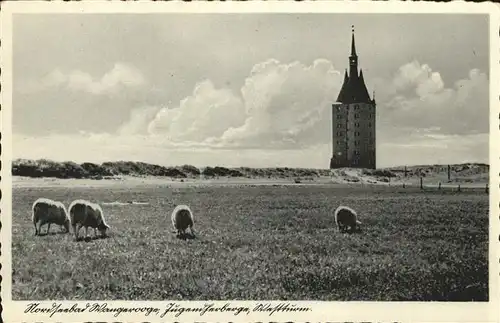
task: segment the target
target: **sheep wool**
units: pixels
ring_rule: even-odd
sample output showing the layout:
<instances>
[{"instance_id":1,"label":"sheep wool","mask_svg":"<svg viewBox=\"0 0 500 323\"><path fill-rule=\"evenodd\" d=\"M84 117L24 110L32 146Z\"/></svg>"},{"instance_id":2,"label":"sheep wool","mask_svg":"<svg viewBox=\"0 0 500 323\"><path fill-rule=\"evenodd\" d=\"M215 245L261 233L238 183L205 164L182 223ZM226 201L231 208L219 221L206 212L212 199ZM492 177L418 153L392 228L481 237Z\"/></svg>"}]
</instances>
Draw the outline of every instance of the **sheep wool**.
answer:
<instances>
[{"instance_id":1,"label":"sheep wool","mask_svg":"<svg viewBox=\"0 0 500 323\"><path fill-rule=\"evenodd\" d=\"M97 204L84 200L75 200L70 204L69 211L71 220L71 224L73 228L75 234L75 238L78 239L79 235L78 236L79 230L83 227L85 227L85 233L88 237L88 227L94 228L95 237L97 234L97 230L100 232L102 237L106 236L106 231L110 228L107 224L104 218L104 214L102 208Z\"/></svg>"},{"instance_id":2,"label":"sheep wool","mask_svg":"<svg viewBox=\"0 0 500 323\"><path fill-rule=\"evenodd\" d=\"M178 235L187 233L185 232L188 227L193 235L194 233L193 228L194 224L193 213L187 205L177 205L171 215L172 224Z\"/></svg>"},{"instance_id":3,"label":"sheep wool","mask_svg":"<svg viewBox=\"0 0 500 323\"><path fill-rule=\"evenodd\" d=\"M358 230L361 223L357 218L357 214L352 208L345 206L339 206L335 211L335 220L339 231L344 232L353 232Z\"/></svg>"},{"instance_id":4,"label":"sheep wool","mask_svg":"<svg viewBox=\"0 0 500 323\"><path fill-rule=\"evenodd\" d=\"M46 198L39 198L33 203L32 208L32 221L35 227L35 235L40 235L42 225L48 224L47 230L47 234L49 233L51 224L55 224L60 226L64 228L67 234L70 229L70 220L65 207L63 203Z\"/></svg>"}]
</instances>

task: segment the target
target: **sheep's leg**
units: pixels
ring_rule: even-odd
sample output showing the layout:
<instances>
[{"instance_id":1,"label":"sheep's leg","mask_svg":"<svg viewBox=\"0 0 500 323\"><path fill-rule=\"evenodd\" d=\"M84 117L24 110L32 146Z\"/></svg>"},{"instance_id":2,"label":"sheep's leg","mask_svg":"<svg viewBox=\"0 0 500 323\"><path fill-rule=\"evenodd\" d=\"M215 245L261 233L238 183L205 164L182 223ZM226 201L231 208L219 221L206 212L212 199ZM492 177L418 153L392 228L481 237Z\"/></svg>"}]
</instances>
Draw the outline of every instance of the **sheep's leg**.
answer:
<instances>
[{"instance_id":1,"label":"sheep's leg","mask_svg":"<svg viewBox=\"0 0 500 323\"><path fill-rule=\"evenodd\" d=\"M74 228L75 239L78 240L79 236L79 232L81 228L81 225L79 224L77 224L73 226Z\"/></svg>"},{"instance_id":2,"label":"sheep's leg","mask_svg":"<svg viewBox=\"0 0 500 323\"><path fill-rule=\"evenodd\" d=\"M51 224L49 221L47 229L47 233L46 234L48 235L50 230L50 226Z\"/></svg>"},{"instance_id":3,"label":"sheep's leg","mask_svg":"<svg viewBox=\"0 0 500 323\"><path fill-rule=\"evenodd\" d=\"M88 236L88 226L86 226L85 229L85 238L89 237Z\"/></svg>"},{"instance_id":4,"label":"sheep's leg","mask_svg":"<svg viewBox=\"0 0 500 323\"><path fill-rule=\"evenodd\" d=\"M98 237L97 228L94 228L94 236L97 238Z\"/></svg>"},{"instance_id":5,"label":"sheep's leg","mask_svg":"<svg viewBox=\"0 0 500 323\"><path fill-rule=\"evenodd\" d=\"M39 235L38 234L38 230L37 226L38 222L34 222L35 232L35 236Z\"/></svg>"}]
</instances>

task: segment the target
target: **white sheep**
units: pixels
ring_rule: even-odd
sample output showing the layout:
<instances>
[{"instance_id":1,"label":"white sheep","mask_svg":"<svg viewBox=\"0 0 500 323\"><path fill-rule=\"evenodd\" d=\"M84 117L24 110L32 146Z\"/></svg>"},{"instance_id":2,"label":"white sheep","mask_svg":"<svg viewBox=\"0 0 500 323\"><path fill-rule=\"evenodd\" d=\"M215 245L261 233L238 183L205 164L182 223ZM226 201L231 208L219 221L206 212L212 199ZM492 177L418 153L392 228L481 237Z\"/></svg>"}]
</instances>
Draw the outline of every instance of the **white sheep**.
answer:
<instances>
[{"instance_id":1,"label":"white sheep","mask_svg":"<svg viewBox=\"0 0 500 323\"><path fill-rule=\"evenodd\" d=\"M70 205L69 210L71 220L71 224L76 238L78 241L78 234L81 227L85 227L85 236L88 237L88 227L94 228L94 234L97 238L97 229L100 232L102 237L106 237L106 230L110 228L106 223L104 217L102 208L97 204L84 200L74 200Z\"/></svg>"},{"instance_id":2,"label":"white sheep","mask_svg":"<svg viewBox=\"0 0 500 323\"><path fill-rule=\"evenodd\" d=\"M177 236L186 235L186 229L189 227L191 235L194 236L194 232L193 227L194 225L193 214L189 207L185 205L176 206L171 215L172 224L177 233Z\"/></svg>"},{"instance_id":3,"label":"white sheep","mask_svg":"<svg viewBox=\"0 0 500 323\"><path fill-rule=\"evenodd\" d=\"M64 227L67 234L70 229L70 220L65 207L61 202L56 201L46 198L39 198L33 203L32 208L32 221L35 227L35 235L41 235L41 225L48 224L46 233L48 234L52 223L60 226Z\"/></svg>"},{"instance_id":4,"label":"white sheep","mask_svg":"<svg viewBox=\"0 0 500 323\"><path fill-rule=\"evenodd\" d=\"M348 231L349 232L354 232L359 230L361 223L357 218L357 214L352 208L345 206L340 205L335 211L335 220L339 231L344 232Z\"/></svg>"}]
</instances>

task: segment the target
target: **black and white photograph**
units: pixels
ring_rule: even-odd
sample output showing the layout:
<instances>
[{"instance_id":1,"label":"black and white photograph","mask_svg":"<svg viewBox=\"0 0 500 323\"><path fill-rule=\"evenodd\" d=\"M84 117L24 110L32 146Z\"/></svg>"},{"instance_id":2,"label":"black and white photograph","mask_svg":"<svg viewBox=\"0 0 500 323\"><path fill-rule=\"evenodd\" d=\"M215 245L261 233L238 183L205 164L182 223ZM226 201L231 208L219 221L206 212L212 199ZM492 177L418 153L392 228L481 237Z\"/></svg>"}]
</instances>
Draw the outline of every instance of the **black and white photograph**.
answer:
<instances>
[{"instance_id":1,"label":"black and white photograph","mask_svg":"<svg viewBox=\"0 0 500 323\"><path fill-rule=\"evenodd\" d=\"M370 5L346 6L344 11L307 2L288 10L284 3L234 5L185 3L171 8L151 2L132 5L85 1L81 3L19 3L2 7L2 155L2 304L5 317L25 321L158 321L166 319L187 322L218 317L219 321L323 319L320 308L341 304L372 302L373 318L391 318L388 302L419 304L415 318L444 322L426 307L441 302L454 320L498 321L498 289L498 198L499 150L489 141L498 135L498 9L492 5L465 3L436 6L436 13L422 6ZM155 304L146 316L138 311L111 309L126 301L127 306ZM351 306L341 319L370 315ZM470 316L458 316L469 310Z\"/></svg>"}]
</instances>

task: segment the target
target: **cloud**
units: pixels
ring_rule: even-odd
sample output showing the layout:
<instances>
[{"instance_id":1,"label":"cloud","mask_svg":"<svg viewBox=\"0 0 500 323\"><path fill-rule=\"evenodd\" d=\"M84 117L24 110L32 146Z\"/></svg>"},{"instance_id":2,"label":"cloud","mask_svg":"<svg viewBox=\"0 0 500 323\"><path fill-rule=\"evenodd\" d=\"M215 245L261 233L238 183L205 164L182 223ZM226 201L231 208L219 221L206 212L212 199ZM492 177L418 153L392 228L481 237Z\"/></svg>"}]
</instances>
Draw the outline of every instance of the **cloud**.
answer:
<instances>
[{"instance_id":1,"label":"cloud","mask_svg":"<svg viewBox=\"0 0 500 323\"><path fill-rule=\"evenodd\" d=\"M145 84L145 79L141 72L133 67L120 63L116 63L112 69L104 74L101 78L96 80L88 73L79 70L75 70L65 73L58 69L54 70L41 79L36 81L32 80L26 82L16 90L25 93L37 92L52 88L63 88L71 91L80 92L85 92L97 95L118 93L119 89L137 87Z\"/></svg>"},{"instance_id":2,"label":"cloud","mask_svg":"<svg viewBox=\"0 0 500 323\"><path fill-rule=\"evenodd\" d=\"M276 60L271 60L255 65L241 90L246 112L246 120L242 126L229 128L219 140L226 142L239 142L245 145L267 145L280 148L304 147L306 145L321 143L328 137L329 127L322 127L322 131L318 131L317 126L325 121L328 117L329 108L334 101L341 85L341 74L335 70L330 62L321 59L315 61L310 67L298 62L287 64L281 64Z\"/></svg>"},{"instance_id":3,"label":"cloud","mask_svg":"<svg viewBox=\"0 0 500 323\"><path fill-rule=\"evenodd\" d=\"M318 59L308 66L299 62L284 63L271 59L255 65L238 93L224 88L217 88L209 79L197 84L191 95L180 102L178 106L160 108L156 114L149 109L135 111L129 122L135 126L131 128L127 125L125 129L135 129L135 133L144 133L146 126L148 134L164 136L173 142L196 142L218 147L235 148L300 149L312 145L329 143L331 135L331 105L335 100L342 82L342 75L328 60ZM488 132L489 113L488 104L488 80L485 74L476 69L471 70L468 77L456 82L453 87L446 87L439 73L432 70L430 66L414 61L400 67L390 79L376 79L374 84L377 89L378 131L383 136L393 128L403 129L412 133L417 133L425 129L434 133L449 135L463 135ZM368 88L371 81L367 76Z\"/></svg>"},{"instance_id":4,"label":"cloud","mask_svg":"<svg viewBox=\"0 0 500 323\"><path fill-rule=\"evenodd\" d=\"M216 88L210 80L206 80L196 85L192 95L182 100L177 107L166 107L159 110L148 126L148 134L163 135L175 142L190 141L203 142L217 146L248 148L262 147L284 149L328 141L329 127L322 127L322 131L318 132L316 127L319 123L328 124L328 108L335 99L340 86L341 76L327 60L316 60L310 67L300 63L283 64L275 60L269 60L254 66L239 93L233 93L230 89ZM137 119L144 120L151 116L149 109L138 109L129 122L135 124Z\"/></svg>"},{"instance_id":5,"label":"cloud","mask_svg":"<svg viewBox=\"0 0 500 323\"><path fill-rule=\"evenodd\" d=\"M237 96L227 89L217 89L210 80L206 80L196 85L192 95L182 100L177 108L162 108L151 121L148 126L149 133L154 134L163 134L173 141L203 141L208 138L222 136L227 129L233 126L239 126L244 122L245 114L243 103L240 97Z\"/></svg>"},{"instance_id":6,"label":"cloud","mask_svg":"<svg viewBox=\"0 0 500 323\"><path fill-rule=\"evenodd\" d=\"M141 135L144 134L148 134L148 126L151 121L156 117L161 108L154 106L142 107L144 108L135 109L130 112L130 117L128 121L120 126L118 130L118 135L133 135L137 134Z\"/></svg>"},{"instance_id":7,"label":"cloud","mask_svg":"<svg viewBox=\"0 0 500 323\"><path fill-rule=\"evenodd\" d=\"M439 129L441 134L458 134L487 133L489 129L489 82L486 74L474 68L470 71L468 77L455 82L453 87L447 88L438 72L433 72L428 65L414 61L401 67L390 82L377 80L377 88L381 88L381 94L377 104L380 114L379 118L396 126L412 129L431 128Z\"/></svg>"}]
</instances>

